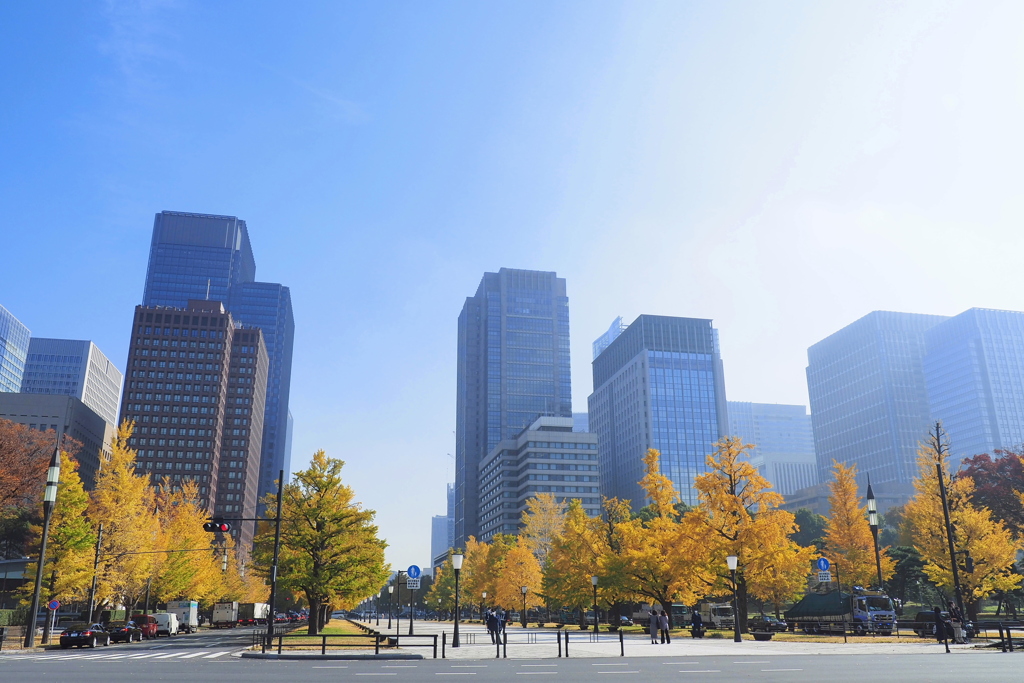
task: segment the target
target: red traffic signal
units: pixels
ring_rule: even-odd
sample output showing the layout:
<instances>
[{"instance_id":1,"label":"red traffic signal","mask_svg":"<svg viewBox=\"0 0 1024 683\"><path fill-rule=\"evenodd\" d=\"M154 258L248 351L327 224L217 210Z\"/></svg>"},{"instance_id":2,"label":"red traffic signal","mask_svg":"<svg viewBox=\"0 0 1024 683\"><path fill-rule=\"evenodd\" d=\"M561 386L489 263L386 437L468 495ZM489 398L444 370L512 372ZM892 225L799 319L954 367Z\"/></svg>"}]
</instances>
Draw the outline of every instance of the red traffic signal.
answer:
<instances>
[{"instance_id":1,"label":"red traffic signal","mask_svg":"<svg viewBox=\"0 0 1024 683\"><path fill-rule=\"evenodd\" d=\"M229 524L221 520L215 520L210 522L204 523L203 527L204 531L211 532L228 532L231 528Z\"/></svg>"}]
</instances>

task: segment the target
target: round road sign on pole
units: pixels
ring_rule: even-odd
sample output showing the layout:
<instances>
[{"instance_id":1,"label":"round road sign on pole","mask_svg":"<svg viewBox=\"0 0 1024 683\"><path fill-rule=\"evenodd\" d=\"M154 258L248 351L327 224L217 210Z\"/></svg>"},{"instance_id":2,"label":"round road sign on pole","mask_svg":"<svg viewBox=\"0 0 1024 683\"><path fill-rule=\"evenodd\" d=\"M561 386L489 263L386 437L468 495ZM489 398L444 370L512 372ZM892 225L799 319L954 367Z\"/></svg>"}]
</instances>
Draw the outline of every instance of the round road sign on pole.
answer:
<instances>
[{"instance_id":1,"label":"round road sign on pole","mask_svg":"<svg viewBox=\"0 0 1024 683\"><path fill-rule=\"evenodd\" d=\"M410 565L407 571L407 574L410 579L416 579L420 578L421 574L421 568L416 565Z\"/></svg>"},{"instance_id":2,"label":"round road sign on pole","mask_svg":"<svg viewBox=\"0 0 1024 683\"><path fill-rule=\"evenodd\" d=\"M57 600L56 599L50 601L47 606L50 610L57 610L60 606L61 603Z\"/></svg>"},{"instance_id":3,"label":"round road sign on pole","mask_svg":"<svg viewBox=\"0 0 1024 683\"><path fill-rule=\"evenodd\" d=\"M816 562L816 566L819 571L824 572L829 571L831 564L827 558L821 557Z\"/></svg>"}]
</instances>

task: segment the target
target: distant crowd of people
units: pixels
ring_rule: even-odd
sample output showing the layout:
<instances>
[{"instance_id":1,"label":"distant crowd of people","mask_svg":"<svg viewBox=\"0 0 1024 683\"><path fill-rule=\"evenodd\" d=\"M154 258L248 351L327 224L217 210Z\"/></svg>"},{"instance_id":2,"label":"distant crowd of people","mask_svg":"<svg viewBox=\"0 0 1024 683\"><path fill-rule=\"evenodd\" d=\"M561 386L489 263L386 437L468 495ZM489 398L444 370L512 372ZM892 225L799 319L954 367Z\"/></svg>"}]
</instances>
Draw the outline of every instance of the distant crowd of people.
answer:
<instances>
[{"instance_id":1,"label":"distant crowd of people","mask_svg":"<svg viewBox=\"0 0 1024 683\"><path fill-rule=\"evenodd\" d=\"M485 618L486 626L491 639L492 644L500 642L501 636L505 631L508 624L511 623L511 613L500 608L496 610L488 609Z\"/></svg>"}]
</instances>

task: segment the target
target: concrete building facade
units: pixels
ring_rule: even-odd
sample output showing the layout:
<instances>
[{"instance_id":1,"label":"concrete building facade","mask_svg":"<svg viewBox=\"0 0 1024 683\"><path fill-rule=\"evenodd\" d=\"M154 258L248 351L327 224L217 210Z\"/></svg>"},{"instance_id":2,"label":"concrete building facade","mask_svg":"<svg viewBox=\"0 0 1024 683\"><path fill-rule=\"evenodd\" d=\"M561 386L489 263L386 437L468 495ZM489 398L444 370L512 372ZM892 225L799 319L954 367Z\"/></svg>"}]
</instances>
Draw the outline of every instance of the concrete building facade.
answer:
<instances>
[{"instance_id":1,"label":"concrete building facade","mask_svg":"<svg viewBox=\"0 0 1024 683\"><path fill-rule=\"evenodd\" d=\"M515 534L519 532L522 513L527 510L527 501L540 493L551 493L560 501L579 499L587 513L593 516L600 515L601 505L598 465L598 444L596 434L573 431L573 417L540 417L514 438L500 441L480 463L480 532L482 541L490 541L496 533Z\"/></svg>"},{"instance_id":2,"label":"concrete building facade","mask_svg":"<svg viewBox=\"0 0 1024 683\"><path fill-rule=\"evenodd\" d=\"M641 315L612 341L593 361L593 392L589 398L589 427L597 436L600 449L600 479L602 496L631 500L635 510L648 503L639 483L643 475L643 456L650 447L661 452L661 472L672 480L685 503L696 504L695 478L706 471L706 458L714 449L714 443L728 432L728 423L723 367L718 344L718 336L709 319L700 319Z\"/></svg>"}]
</instances>

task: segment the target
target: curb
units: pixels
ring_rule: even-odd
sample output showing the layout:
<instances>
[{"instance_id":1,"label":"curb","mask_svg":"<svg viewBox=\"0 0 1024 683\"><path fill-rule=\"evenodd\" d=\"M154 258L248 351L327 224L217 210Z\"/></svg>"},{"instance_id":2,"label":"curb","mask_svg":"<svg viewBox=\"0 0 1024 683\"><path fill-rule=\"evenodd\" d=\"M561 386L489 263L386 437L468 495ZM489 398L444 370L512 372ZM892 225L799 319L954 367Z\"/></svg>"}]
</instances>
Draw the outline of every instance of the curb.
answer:
<instances>
[{"instance_id":1,"label":"curb","mask_svg":"<svg viewBox=\"0 0 1024 683\"><path fill-rule=\"evenodd\" d=\"M422 654L407 653L381 654L377 655L371 654L336 654L332 655L310 654L286 654L250 652L243 652L240 657L244 658L270 660L311 660L315 661L328 660L421 660L425 658Z\"/></svg>"}]
</instances>

